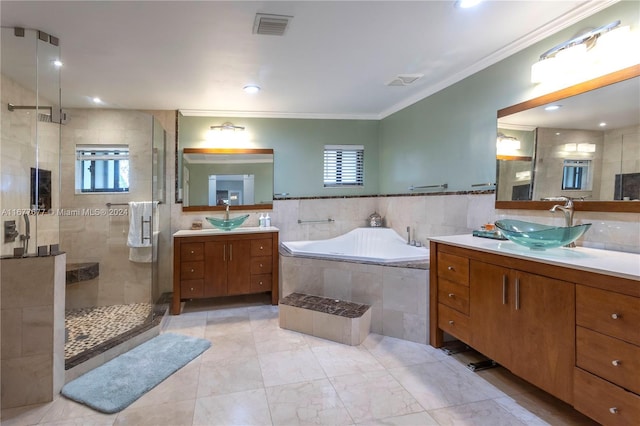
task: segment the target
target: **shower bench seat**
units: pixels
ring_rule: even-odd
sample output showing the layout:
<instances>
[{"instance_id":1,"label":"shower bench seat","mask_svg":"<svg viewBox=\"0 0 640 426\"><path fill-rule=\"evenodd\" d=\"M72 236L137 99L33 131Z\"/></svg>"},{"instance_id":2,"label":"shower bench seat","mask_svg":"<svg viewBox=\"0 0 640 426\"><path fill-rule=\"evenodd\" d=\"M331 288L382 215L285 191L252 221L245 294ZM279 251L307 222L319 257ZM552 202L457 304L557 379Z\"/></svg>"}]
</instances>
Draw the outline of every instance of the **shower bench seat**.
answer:
<instances>
[{"instance_id":1,"label":"shower bench seat","mask_svg":"<svg viewBox=\"0 0 640 426\"><path fill-rule=\"evenodd\" d=\"M84 263L70 263L66 265L66 285L77 283L83 281L87 281L95 278L99 276L99 262L88 262Z\"/></svg>"},{"instance_id":2,"label":"shower bench seat","mask_svg":"<svg viewBox=\"0 0 640 426\"><path fill-rule=\"evenodd\" d=\"M300 293L292 293L280 300L279 309L279 326L283 328L350 345L360 345L370 332L371 320L371 307L365 304Z\"/></svg>"}]
</instances>

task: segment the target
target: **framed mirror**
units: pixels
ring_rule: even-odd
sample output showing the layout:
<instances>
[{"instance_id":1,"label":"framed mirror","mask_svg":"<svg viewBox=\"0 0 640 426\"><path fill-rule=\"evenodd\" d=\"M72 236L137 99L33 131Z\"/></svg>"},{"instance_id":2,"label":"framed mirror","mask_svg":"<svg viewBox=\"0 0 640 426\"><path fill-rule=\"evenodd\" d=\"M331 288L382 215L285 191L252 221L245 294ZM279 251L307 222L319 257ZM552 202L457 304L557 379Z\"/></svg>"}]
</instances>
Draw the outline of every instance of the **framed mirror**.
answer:
<instances>
[{"instance_id":1,"label":"framed mirror","mask_svg":"<svg viewBox=\"0 0 640 426\"><path fill-rule=\"evenodd\" d=\"M183 211L225 210L228 204L231 209L243 210L254 209L273 209L273 149L219 149L185 148L182 151L182 165L181 182Z\"/></svg>"},{"instance_id":2,"label":"framed mirror","mask_svg":"<svg viewBox=\"0 0 640 426\"><path fill-rule=\"evenodd\" d=\"M549 209L554 202L544 200L549 197L565 196L575 199L575 210L621 212L640 212L640 64L632 67L515 105L498 111L497 168L496 209Z\"/></svg>"}]
</instances>

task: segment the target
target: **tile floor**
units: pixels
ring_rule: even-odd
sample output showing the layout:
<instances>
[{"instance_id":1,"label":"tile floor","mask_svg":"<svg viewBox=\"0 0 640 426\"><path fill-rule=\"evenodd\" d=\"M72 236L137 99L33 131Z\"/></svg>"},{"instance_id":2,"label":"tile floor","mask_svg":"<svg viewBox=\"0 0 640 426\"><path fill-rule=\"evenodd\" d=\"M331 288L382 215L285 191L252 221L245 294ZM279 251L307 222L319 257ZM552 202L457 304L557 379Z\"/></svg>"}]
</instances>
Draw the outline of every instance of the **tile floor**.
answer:
<instances>
[{"instance_id":1,"label":"tile floor","mask_svg":"<svg viewBox=\"0 0 640 426\"><path fill-rule=\"evenodd\" d=\"M591 421L560 401L518 379L502 368L472 372L464 366L469 353L450 356L429 346L372 334L359 346L352 347L278 328L278 307L265 305L218 308L193 309L178 316L171 317L162 331L186 334L212 340L211 348L120 413L111 415L100 414L89 408L61 397L50 403L25 408L2 410L2 425L254 425L293 425L302 424L347 425L355 424L388 425L596 425Z\"/></svg>"}]
</instances>

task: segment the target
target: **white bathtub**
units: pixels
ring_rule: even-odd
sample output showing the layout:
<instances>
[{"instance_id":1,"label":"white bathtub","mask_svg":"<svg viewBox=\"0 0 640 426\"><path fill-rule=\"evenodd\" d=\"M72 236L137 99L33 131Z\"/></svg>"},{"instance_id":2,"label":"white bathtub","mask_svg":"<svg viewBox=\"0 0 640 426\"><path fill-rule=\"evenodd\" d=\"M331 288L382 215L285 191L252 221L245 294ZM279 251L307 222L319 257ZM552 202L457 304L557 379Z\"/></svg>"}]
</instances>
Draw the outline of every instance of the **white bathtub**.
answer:
<instances>
[{"instance_id":1,"label":"white bathtub","mask_svg":"<svg viewBox=\"0 0 640 426\"><path fill-rule=\"evenodd\" d=\"M346 260L362 262L377 263L420 262L429 260L429 248L408 245L406 240L399 236L394 230L387 228L358 228L337 237L325 240L282 242L283 248L289 253L295 256L299 256L328 259Z\"/></svg>"}]
</instances>

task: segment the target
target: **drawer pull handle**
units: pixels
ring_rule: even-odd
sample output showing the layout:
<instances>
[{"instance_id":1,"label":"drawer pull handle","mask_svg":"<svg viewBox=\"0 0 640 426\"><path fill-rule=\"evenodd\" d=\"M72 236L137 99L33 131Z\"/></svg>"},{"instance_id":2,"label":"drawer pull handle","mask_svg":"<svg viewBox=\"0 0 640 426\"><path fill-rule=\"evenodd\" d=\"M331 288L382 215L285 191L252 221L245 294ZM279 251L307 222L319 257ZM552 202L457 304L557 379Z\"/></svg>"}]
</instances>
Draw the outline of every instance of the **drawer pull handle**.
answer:
<instances>
[{"instance_id":1,"label":"drawer pull handle","mask_svg":"<svg viewBox=\"0 0 640 426\"><path fill-rule=\"evenodd\" d=\"M191 286L190 291L193 292L194 290L193 286L192 288Z\"/></svg>"},{"instance_id":2,"label":"drawer pull handle","mask_svg":"<svg viewBox=\"0 0 640 426\"><path fill-rule=\"evenodd\" d=\"M449 320L448 322L450 325L454 325L454 321L453 320Z\"/></svg>"},{"instance_id":3,"label":"drawer pull handle","mask_svg":"<svg viewBox=\"0 0 640 426\"><path fill-rule=\"evenodd\" d=\"M612 363L613 366L617 366L616 367L621 365L621 361L619 360L613 360Z\"/></svg>"},{"instance_id":4,"label":"drawer pull handle","mask_svg":"<svg viewBox=\"0 0 640 426\"><path fill-rule=\"evenodd\" d=\"M262 280L261 282L260 280L259 285L262 286L263 284Z\"/></svg>"},{"instance_id":5,"label":"drawer pull handle","mask_svg":"<svg viewBox=\"0 0 640 426\"><path fill-rule=\"evenodd\" d=\"M258 265L260 266L261 269L263 266L263 264Z\"/></svg>"},{"instance_id":6,"label":"drawer pull handle","mask_svg":"<svg viewBox=\"0 0 640 426\"><path fill-rule=\"evenodd\" d=\"M189 272L193 273L194 271L194 269L190 269L192 270Z\"/></svg>"},{"instance_id":7,"label":"drawer pull handle","mask_svg":"<svg viewBox=\"0 0 640 426\"><path fill-rule=\"evenodd\" d=\"M448 269L450 271L454 271L454 267L452 266L448 266L447 270Z\"/></svg>"},{"instance_id":8,"label":"drawer pull handle","mask_svg":"<svg viewBox=\"0 0 640 426\"><path fill-rule=\"evenodd\" d=\"M263 250L263 246L260 246L260 250Z\"/></svg>"},{"instance_id":9,"label":"drawer pull handle","mask_svg":"<svg viewBox=\"0 0 640 426\"><path fill-rule=\"evenodd\" d=\"M453 293L449 293L448 296L450 298L454 298L455 296L455 294Z\"/></svg>"},{"instance_id":10,"label":"drawer pull handle","mask_svg":"<svg viewBox=\"0 0 640 426\"><path fill-rule=\"evenodd\" d=\"M619 412L618 408L614 407L610 407L612 408L609 408L609 412L612 414L617 414Z\"/></svg>"},{"instance_id":11,"label":"drawer pull handle","mask_svg":"<svg viewBox=\"0 0 640 426\"><path fill-rule=\"evenodd\" d=\"M193 254L194 254L194 250L191 250L190 253Z\"/></svg>"},{"instance_id":12,"label":"drawer pull handle","mask_svg":"<svg viewBox=\"0 0 640 426\"><path fill-rule=\"evenodd\" d=\"M618 319L622 318L622 315L621 314L613 313L612 315L611 313L611 318L615 320Z\"/></svg>"}]
</instances>

